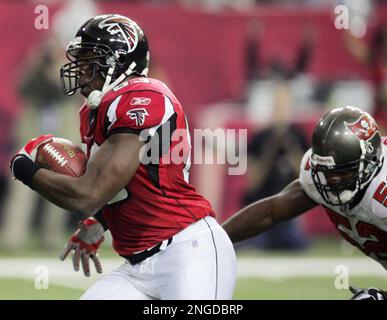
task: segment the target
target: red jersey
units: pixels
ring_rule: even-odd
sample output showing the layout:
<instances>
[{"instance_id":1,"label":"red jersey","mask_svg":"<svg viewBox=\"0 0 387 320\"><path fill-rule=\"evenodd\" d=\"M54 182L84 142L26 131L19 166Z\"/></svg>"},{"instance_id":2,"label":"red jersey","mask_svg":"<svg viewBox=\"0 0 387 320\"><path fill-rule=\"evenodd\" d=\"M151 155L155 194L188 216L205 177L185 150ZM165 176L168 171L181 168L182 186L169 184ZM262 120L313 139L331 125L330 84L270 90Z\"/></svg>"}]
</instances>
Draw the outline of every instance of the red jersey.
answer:
<instances>
[{"instance_id":1,"label":"red jersey","mask_svg":"<svg viewBox=\"0 0 387 320\"><path fill-rule=\"evenodd\" d=\"M113 238L113 247L121 255L126 256L151 247L164 240L169 238L194 222L199 220L208 215L215 216L210 204L207 200L196 192L193 186L188 183L188 178L190 146L188 127L182 106L173 94L163 82L153 79L140 77L128 80L107 93L96 110L92 110L85 106L80 109L82 143L87 143L87 153L89 157L112 135L118 133L128 133L137 134L147 141L146 146L155 146L149 150L153 154L149 157L150 152L145 152L145 157L134 176L124 189L119 192L102 210L104 218ZM172 155L177 151L183 161L175 161Z\"/></svg>"}]
</instances>

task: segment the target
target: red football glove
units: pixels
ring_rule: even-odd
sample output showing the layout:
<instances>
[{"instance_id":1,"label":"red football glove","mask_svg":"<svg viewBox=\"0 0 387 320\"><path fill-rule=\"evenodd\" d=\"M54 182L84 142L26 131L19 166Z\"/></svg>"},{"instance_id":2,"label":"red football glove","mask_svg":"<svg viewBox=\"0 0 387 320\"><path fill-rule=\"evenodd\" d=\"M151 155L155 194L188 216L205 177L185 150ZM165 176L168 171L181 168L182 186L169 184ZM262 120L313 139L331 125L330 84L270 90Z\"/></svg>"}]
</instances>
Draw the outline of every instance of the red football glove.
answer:
<instances>
[{"instance_id":1,"label":"red football glove","mask_svg":"<svg viewBox=\"0 0 387 320\"><path fill-rule=\"evenodd\" d=\"M22 147L16 154L13 158L12 160L14 160L17 156L21 155L25 155L26 156L33 161L35 161L38 147L44 143L49 141L55 136L52 134L46 134L48 135L43 135L37 138L32 139L27 142L27 144Z\"/></svg>"},{"instance_id":2,"label":"red football glove","mask_svg":"<svg viewBox=\"0 0 387 320\"><path fill-rule=\"evenodd\" d=\"M31 140L17 152L15 156L11 159L10 166L11 171L13 176L17 179L21 181L25 184L31 187L32 183L32 179L34 175L39 168L35 163L36 155L38 147L44 143L49 141L55 136L51 134L47 134Z\"/></svg>"},{"instance_id":3,"label":"red football glove","mask_svg":"<svg viewBox=\"0 0 387 320\"><path fill-rule=\"evenodd\" d=\"M94 218L90 217L80 222L79 228L69 240L60 256L61 261L65 260L69 253L73 250L73 257L72 259L74 270L79 272L80 261L82 261L82 265L85 276L90 276L90 272L89 257L93 260L97 272L102 274L102 267L98 257L98 253L97 252L101 244L104 240L104 233L105 231L102 225Z\"/></svg>"}]
</instances>

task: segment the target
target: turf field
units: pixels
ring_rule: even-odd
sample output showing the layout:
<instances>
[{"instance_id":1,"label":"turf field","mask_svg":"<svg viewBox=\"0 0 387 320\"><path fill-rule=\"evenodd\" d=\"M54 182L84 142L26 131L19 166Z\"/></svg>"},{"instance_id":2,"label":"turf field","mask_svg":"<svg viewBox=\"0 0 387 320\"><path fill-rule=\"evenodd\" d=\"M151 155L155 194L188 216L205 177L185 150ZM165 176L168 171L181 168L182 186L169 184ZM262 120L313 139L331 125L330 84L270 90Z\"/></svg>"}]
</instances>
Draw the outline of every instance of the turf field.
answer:
<instances>
[{"instance_id":1,"label":"turf field","mask_svg":"<svg viewBox=\"0 0 387 320\"><path fill-rule=\"evenodd\" d=\"M63 286L55 285L50 285L48 290L43 289L37 290L34 286L34 282L28 280L15 278L0 278L0 300L44 300L49 300L53 299L57 300L78 299L83 291L79 289L69 288Z\"/></svg>"},{"instance_id":2,"label":"turf field","mask_svg":"<svg viewBox=\"0 0 387 320\"><path fill-rule=\"evenodd\" d=\"M351 295L349 290L336 288L338 274L343 266L348 270L348 283L360 287L373 287L387 288L387 273L379 264L335 239L334 241L318 241L307 250L300 252L290 252L245 250L238 250L238 278L234 298L239 299L344 299L348 299ZM85 290L102 276L93 274L91 278L86 278L81 274L73 271L70 261L61 262L57 258L59 252L44 252L30 250L14 254L0 252L0 299L78 299ZM122 260L113 254L109 248L105 247L101 253L101 260L106 274L121 264ZM36 276L43 265L49 272L49 289L35 289Z\"/></svg>"},{"instance_id":3,"label":"turf field","mask_svg":"<svg viewBox=\"0 0 387 320\"><path fill-rule=\"evenodd\" d=\"M314 299L343 299L347 299L351 296L348 290L336 290L330 278L324 277L305 277L303 278L296 278L276 280L272 279L252 278L247 278L239 279L237 283L234 299L242 299L253 300L260 299L267 300L272 299L277 300L290 299L301 300ZM34 283L25 279L9 278L0 278L0 300L11 299L57 300L78 299L84 290L74 288L70 288L58 285L50 285L49 289L44 289L38 290L34 288ZM358 287L377 286L387 289L387 280L382 278L372 277L355 277L351 279Z\"/></svg>"},{"instance_id":4,"label":"turf field","mask_svg":"<svg viewBox=\"0 0 387 320\"><path fill-rule=\"evenodd\" d=\"M273 279L251 278L247 278L239 279L237 283L234 299L245 299L249 300L253 299L266 300L274 299L275 300L285 300L289 299L296 300L313 300L317 299L326 300L341 300L349 299L351 295L350 291L344 289L338 290L334 287L334 283L330 277L298 277L294 278L277 280ZM380 277L351 277L351 283L355 284L359 287L377 286L383 288L387 288L387 279Z\"/></svg>"}]
</instances>

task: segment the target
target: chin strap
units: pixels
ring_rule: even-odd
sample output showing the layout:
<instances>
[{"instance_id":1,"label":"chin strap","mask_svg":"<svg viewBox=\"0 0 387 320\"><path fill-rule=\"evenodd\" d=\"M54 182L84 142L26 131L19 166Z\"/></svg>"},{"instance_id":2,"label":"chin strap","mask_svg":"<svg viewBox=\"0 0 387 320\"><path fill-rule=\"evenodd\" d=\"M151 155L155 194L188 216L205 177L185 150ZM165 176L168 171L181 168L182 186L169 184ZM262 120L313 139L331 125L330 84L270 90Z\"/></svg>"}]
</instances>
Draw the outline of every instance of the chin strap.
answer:
<instances>
[{"instance_id":1,"label":"chin strap","mask_svg":"<svg viewBox=\"0 0 387 320\"><path fill-rule=\"evenodd\" d=\"M97 109L104 95L113 88L118 85L125 80L128 76L132 74L135 67L136 67L136 63L132 62L127 70L118 77L113 83L109 84L111 80L111 78L115 68L115 65L109 68L104 85L101 91L97 90L92 91L86 99L85 97L85 102L87 106L91 109Z\"/></svg>"}]
</instances>

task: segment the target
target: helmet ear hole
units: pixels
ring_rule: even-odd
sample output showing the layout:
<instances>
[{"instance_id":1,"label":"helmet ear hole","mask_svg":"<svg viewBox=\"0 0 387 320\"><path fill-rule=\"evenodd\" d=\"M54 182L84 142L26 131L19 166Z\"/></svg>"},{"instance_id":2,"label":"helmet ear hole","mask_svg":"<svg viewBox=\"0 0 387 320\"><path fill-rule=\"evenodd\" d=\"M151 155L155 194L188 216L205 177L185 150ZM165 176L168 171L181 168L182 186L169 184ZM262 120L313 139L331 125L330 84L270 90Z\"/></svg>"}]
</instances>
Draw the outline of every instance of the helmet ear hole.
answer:
<instances>
[{"instance_id":1,"label":"helmet ear hole","mask_svg":"<svg viewBox=\"0 0 387 320\"><path fill-rule=\"evenodd\" d=\"M106 59L106 65L110 66L114 64L116 62L116 58L113 56L107 56Z\"/></svg>"}]
</instances>

